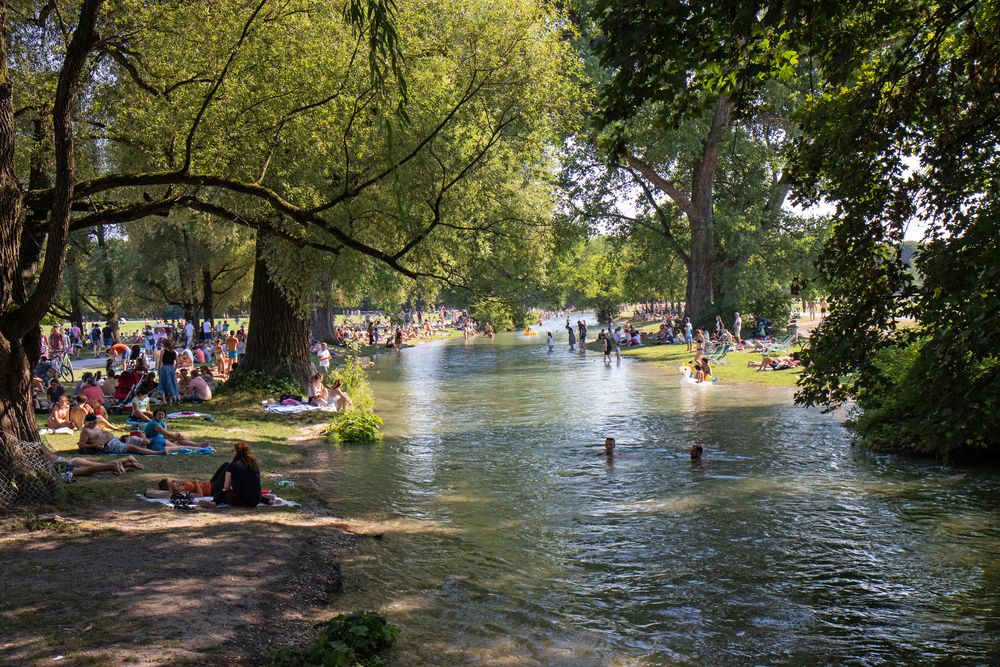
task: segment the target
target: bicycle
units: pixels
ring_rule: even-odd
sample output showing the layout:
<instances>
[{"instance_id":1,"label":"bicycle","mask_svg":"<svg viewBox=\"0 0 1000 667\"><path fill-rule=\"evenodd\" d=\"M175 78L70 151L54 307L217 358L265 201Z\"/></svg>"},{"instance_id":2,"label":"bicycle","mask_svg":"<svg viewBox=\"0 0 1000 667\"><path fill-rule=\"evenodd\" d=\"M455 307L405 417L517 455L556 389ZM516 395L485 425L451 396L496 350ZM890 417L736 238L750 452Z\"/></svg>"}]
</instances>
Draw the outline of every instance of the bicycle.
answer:
<instances>
[{"instance_id":1,"label":"bicycle","mask_svg":"<svg viewBox=\"0 0 1000 667\"><path fill-rule=\"evenodd\" d=\"M71 356L64 352L55 354L50 361L57 372L57 375L62 382L72 383L75 379Z\"/></svg>"}]
</instances>

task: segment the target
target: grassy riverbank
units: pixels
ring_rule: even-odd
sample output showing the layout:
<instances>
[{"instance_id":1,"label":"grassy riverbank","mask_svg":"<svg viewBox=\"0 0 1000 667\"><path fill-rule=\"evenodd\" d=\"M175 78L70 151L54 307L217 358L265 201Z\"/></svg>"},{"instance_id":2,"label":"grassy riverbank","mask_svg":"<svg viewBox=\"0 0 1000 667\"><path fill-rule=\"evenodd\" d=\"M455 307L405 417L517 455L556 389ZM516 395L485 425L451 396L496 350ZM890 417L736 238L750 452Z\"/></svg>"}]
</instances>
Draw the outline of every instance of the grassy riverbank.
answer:
<instances>
[{"instance_id":1,"label":"grassy riverbank","mask_svg":"<svg viewBox=\"0 0 1000 667\"><path fill-rule=\"evenodd\" d=\"M64 485L64 495L55 505L11 512L0 521L0 569L4 574L5 603L0 611L0 664L48 664L55 659L62 664L264 664L274 648L309 642L316 622L329 618L328 601L341 588L340 555L365 536L352 532L350 520L335 515L327 483L331 447L319 435L329 415L308 414L291 418L264 413L259 394L224 392L205 405L184 407L210 413L215 420L186 419L171 421L170 428L194 440L211 442L218 452L212 455L137 456L144 468L117 477L107 472ZM302 505L296 508L177 511L137 499L135 493L156 486L160 478L209 479L239 440L250 444L261 461L262 486ZM77 455L78 434L42 436L48 446L67 459ZM112 415L112 422L122 424L124 416ZM109 460L114 457L86 456L92 460ZM38 415L40 427L48 415Z\"/></svg>"},{"instance_id":2,"label":"grassy riverbank","mask_svg":"<svg viewBox=\"0 0 1000 667\"><path fill-rule=\"evenodd\" d=\"M713 374L719 378L720 383L750 384L783 387L794 387L802 369L792 369L777 371L761 371L747 366L748 362L760 362L763 357L761 353L743 352L730 352L726 358L730 365L712 364ZM681 365L694 359L693 352L688 352L685 345L649 345L636 348L623 349L623 357L650 361L674 371Z\"/></svg>"}]
</instances>

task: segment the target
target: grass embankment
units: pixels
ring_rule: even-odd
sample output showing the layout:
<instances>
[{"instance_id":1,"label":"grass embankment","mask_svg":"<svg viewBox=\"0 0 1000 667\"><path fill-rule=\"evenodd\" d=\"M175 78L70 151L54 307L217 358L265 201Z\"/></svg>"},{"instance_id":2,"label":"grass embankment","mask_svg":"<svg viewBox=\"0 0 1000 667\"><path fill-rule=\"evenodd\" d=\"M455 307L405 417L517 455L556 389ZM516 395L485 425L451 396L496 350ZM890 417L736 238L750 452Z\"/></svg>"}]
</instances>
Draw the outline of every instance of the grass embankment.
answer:
<instances>
[{"instance_id":1,"label":"grass embankment","mask_svg":"<svg viewBox=\"0 0 1000 667\"><path fill-rule=\"evenodd\" d=\"M196 410L211 414L215 420L186 419L169 421L168 428L196 441L209 441L218 452L214 455L137 456L146 469L118 477L104 474L66 486L66 505L80 507L93 501L102 503L110 499L130 498L136 490L156 487L157 482L164 477L187 479L208 479L222 462L231 456L233 445L237 442L248 442L262 461L264 486L292 500L299 500L301 492L297 487L278 487L277 482L284 478L283 472L301 459L301 451L292 446L304 425L326 421L311 414L294 420L264 413L259 398L244 392L225 393L204 405L183 404L170 410ZM42 437L54 452L66 457L80 456L77 446L79 434L68 435L53 434ZM111 422L122 425L124 415L110 415ZM48 414L37 417L39 426L43 427ZM110 460L115 457L85 456L97 460Z\"/></svg>"},{"instance_id":2,"label":"grass embankment","mask_svg":"<svg viewBox=\"0 0 1000 667\"><path fill-rule=\"evenodd\" d=\"M760 362L765 356L761 353L745 351L731 351L726 358L728 364L712 364L713 373L721 383L748 384L782 387L795 387L801 372L800 368L775 371L759 371L755 368L748 367L748 362ZM649 361L677 372L678 367L694 360L694 351L688 352L686 344L658 345L645 344L637 348L622 348L623 357ZM654 333L659 329L659 321L650 323L636 323L636 327L645 334ZM600 346L595 341L587 344L588 349L601 351Z\"/></svg>"}]
</instances>

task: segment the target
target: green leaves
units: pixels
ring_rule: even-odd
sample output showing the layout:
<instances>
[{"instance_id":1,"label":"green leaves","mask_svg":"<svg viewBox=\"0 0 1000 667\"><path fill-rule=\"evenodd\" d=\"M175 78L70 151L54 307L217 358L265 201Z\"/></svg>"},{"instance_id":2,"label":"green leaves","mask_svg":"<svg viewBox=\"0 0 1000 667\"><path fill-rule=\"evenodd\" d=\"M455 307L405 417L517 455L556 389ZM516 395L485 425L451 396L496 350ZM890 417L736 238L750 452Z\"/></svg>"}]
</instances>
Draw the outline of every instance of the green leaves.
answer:
<instances>
[{"instance_id":1,"label":"green leaves","mask_svg":"<svg viewBox=\"0 0 1000 667\"><path fill-rule=\"evenodd\" d=\"M373 611L359 611L349 615L340 615L329 621L317 625L319 636L309 647L300 650L284 649L275 652L270 663L273 667L299 667L309 665L318 665L338 667L374 667L383 663L376 657L392 646L399 634L399 628L389 624L383 616Z\"/></svg>"}]
</instances>

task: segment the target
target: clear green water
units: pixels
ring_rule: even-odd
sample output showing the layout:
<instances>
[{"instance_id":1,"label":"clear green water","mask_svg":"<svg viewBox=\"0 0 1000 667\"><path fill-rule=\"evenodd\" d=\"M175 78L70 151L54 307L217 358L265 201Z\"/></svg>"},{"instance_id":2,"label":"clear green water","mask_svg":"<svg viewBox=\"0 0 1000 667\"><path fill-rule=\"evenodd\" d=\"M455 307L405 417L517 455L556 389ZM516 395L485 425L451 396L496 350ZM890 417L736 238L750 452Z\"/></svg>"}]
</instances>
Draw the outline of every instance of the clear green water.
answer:
<instances>
[{"instance_id":1,"label":"clear green water","mask_svg":"<svg viewBox=\"0 0 1000 667\"><path fill-rule=\"evenodd\" d=\"M877 664L917 663L992 664L1000 659L1000 479L996 473L948 468L857 451L836 418L792 406L790 390L718 385L709 389L681 385L673 369L628 362L606 368L598 354L570 354L561 342L550 356L541 337L506 334L466 345L459 339L377 358L373 376L379 410L386 422L386 441L376 448L335 448L328 492L332 507L386 539L365 542L344 562L346 592L334 598L336 609L379 608L404 630L393 661L408 665ZM622 456L610 465L597 453L606 434L618 438ZM691 465L686 449L696 441L707 449L703 465ZM546 328L566 337L558 322Z\"/></svg>"}]
</instances>

